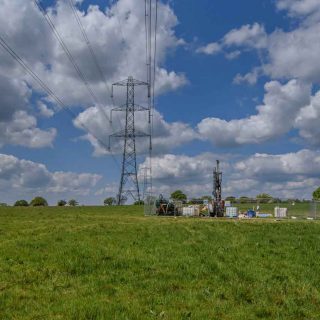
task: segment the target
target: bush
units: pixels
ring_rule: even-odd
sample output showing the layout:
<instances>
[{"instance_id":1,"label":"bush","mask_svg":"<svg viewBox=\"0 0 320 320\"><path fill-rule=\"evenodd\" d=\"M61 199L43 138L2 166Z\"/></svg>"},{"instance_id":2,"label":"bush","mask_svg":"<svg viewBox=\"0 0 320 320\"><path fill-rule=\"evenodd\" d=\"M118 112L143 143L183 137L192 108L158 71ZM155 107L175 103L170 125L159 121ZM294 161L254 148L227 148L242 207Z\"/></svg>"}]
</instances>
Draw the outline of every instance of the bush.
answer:
<instances>
[{"instance_id":1,"label":"bush","mask_svg":"<svg viewBox=\"0 0 320 320\"><path fill-rule=\"evenodd\" d=\"M48 206L48 204L47 200L42 197L35 197L30 203L31 206Z\"/></svg>"},{"instance_id":2,"label":"bush","mask_svg":"<svg viewBox=\"0 0 320 320\"><path fill-rule=\"evenodd\" d=\"M57 204L59 206L64 206L68 203L64 200L59 200Z\"/></svg>"},{"instance_id":3,"label":"bush","mask_svg":"<svg viewBox=\"0 0 320 320\"><path fill-rule=\"evenodd\" d=\"M104 205L107 206L111 206L116 204L116 199L113 197L109 197L104 200Z\"/></svg>"},{"instance_id":4,"label":"bush","mask_svg":"<svg viewBox=\"0 0 320 320\"><path fill-rule=\"evenodd\" d=\"M144 201L142 200L138 201L136 201L135 200L134 205L144 205Z\"/></svg>"},{"instance_id":5,"label":"bush","mask_svg":"<svg viewBox=\"0 0 320 320\"><path fill-rule=\"evenodd\" d=\"M25 207L29 206L28 202L25 200L17 200L14 205L15 206L21 206Z\"/></svg>"},{"instance_id":6,"label":"bush","mask_svg":"<svg viewBox=\"0 0 320 320\"><path fill-rule=\"evenodd\" d=\"M313 200L320 200L320 187L316 189L313 193Z\"/></svg>"},{"instance_id":7,"label":"bush","mask_svg":"<svg viewBox=\"0 0 320 320\"><path fill-rule=\"evenodd\" d=\"M72 199L68 201L68 205L71 206L77 206L78 204L78 202L74 199Z\"/></svg>"}]
</instances>

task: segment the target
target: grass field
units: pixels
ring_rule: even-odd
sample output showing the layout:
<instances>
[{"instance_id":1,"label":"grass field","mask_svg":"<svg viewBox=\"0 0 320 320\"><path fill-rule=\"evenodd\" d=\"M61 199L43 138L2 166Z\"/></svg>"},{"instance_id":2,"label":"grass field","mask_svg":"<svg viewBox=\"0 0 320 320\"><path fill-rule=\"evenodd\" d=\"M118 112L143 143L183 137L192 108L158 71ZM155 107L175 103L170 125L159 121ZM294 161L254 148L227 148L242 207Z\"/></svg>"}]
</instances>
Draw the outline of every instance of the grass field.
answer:
<instances>
[{"instance_id":1,"label":"grass field","mask_svg":"<svg viewBox=\"0 0 320 320\"><path fill-rule=\"evenodd\" d=\"M242 319L320 319L320 309L320 223L313 221L234 221L228 220L143 217L143 209L139 207L80 207L72 208L0 208L0 319Z\"/></svg>"}]
</instances>

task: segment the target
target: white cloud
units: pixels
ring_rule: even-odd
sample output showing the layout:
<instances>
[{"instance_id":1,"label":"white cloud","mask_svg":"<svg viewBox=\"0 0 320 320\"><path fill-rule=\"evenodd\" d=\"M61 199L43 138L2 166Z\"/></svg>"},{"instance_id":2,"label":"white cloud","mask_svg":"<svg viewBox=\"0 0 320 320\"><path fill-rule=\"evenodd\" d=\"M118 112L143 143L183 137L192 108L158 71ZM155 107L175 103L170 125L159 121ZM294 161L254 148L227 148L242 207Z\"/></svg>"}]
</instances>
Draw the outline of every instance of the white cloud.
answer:
<instances>
[{"instance_id":1,"label":"white cloud","mask_svg":"<svg viewBox=\"0 0 320 320\"><path fill-rule=\"evenodd\" d=\"M277 30L269 36L267 52L267 62L263 67L265 73L274 78L298 78L306 81L319 82L320 80L320 67L318 62L318 58L320 54L320 23L316 23L308 26L300 26L294 30L289 32L285 32L281 30Z\"/></svg>"},{"instance_id":2,"label":"white cloud","mask_svg":"<svg viewBox=\"0 0 320 320\"><path fill-rule=\"evenodd\" d=\"M235 79L235 83L247 82L250 84L255 83L257 77L264 74L274 79L288 79L297 78L304 81L320 83L320 66L317 59L320 55L320 0L277 0L276 5L279 10L286 10L294 20L295 24L287 31L278 28L269 34L266 33L265 29L262 25L257 23L244 25L239 28L233 29L226 34L221 40L216 43L224 49L226 58L233 57L233 52L245 52L249 50L257 50L261 61L260 72L256 73L257 68L255 67L252 72L249 72L243 76L238 74ZM231 48L234 51L228 52Z\"/></svg>"},{"instance_id":3,"label":"white cloud","mask_svg":"<svg viewBox=\"0 0 320 320\"><path fill-rule=\"evenodd\" d=\"M320 171L320 152L304 149L306 150L301 150L295 153L290 153L278 155L260 154L256 154L243 161L236 162L235 168L238 172L240 176L260 178L267 182L283 180L284 176L291 177L297 176L312 177L316 175L315 173Z\"/></svg>"},{"instance_id":4,"label":"white cloud","mask_svg":"<svg viewBox=\"0 0 320 320\"><path fill-rule=\"evenodd\" d=\"M294 127L299 130L300 136L313 146L320 146L320 128L319 124L320 114L320 90L315 95L311 97L311 101L310 104L301 109L296 117Z\"/></svg>"},{"instance_id":5,"label":"white cloud","mask_svg":"<svg viewBox=\"0 0 320 320\"><path fill-rule=\"evenodd\" d=\"M234 146L248 144L260 143L280 136L286 133L292 129L296 118L301 108L305 106L309 103L310 95L310 86L295 80L290 80L287 84L283 85L276 81L269 82L265 86L266 93L264 99L264 104L257 107L258 113L247 118L227 121L217 118L207 118L201 121L198 125L199 133L205 138L211 141L218 146Z\"/></svg>"},{"instance_id":6,"label":"white cloud","mask_svg":"<svg viewBox=\"0 0 320 320\"><path fill-rule=\"evenodd\" d=\"M223 175L223 195L226 196L232 195L237 196L247 195L248 196L255 196L262 192L270 193L275 197L284 198L288 197L301 198L310 198L314 189L320 185L320 177L315 173L320 171L320 155L319 151L301 150L295 153L291 153L275 155L267 154L257 154L238 160L239 156L235 156L207 153L193 156L167 154L153 159L154 169L154 188L157 193L163 193L167 196L176 189L180 189L187 193L188 197L198 197L212 193L212 171L215 165L215 160L220 158ZM144 166L143 163L140 168Z\"/></svg>"},{"instance_id":7,"label":"white cloud","mask_svg":"<svg viewBox=\"0 0 320 320\"><path fill-rule=\"evenodd\" d=\"M318 0L277 0L276 4L278 9L281 10L287 10L291 16L304 16L308 15L313 14L318 11L320 11L320 1Z\"/></svg>"},{"instance_id":8,"label":"white cloud","mask_svg":"<svg viewBox=\"0 0 320 320\"><path fill-rule=\"evenodd\" d=\"M156 192L163 193L167 195L177 189L181 189L186 192L190 197L199 195L210 194L211 190L212 180L211 178L213 167L217 158L226 157L221 155L215 155L210 153L206 153L193 157L182 155L167 154L165 155L152 158L152 167L154 188ZM148 158L146 162L140 165L140 170L148 164ZM227 163L225 161L222 165L223 168L227 167Z\"/></svg>"},{"instance_id":9,"label":"white cloud","mask_svg":"<svg viewBox=\"0 0 320 320\"><path fill-rule=\"evenodd\" d=\"M320 184L320 180L317 173L320 169L320 155L319 151L301 150L295 153L290 153L277 155L263 154L256 154L248 158L238 162L234 166L235 170L233 175L235 179L244 179L248 178L257 182L257 188L264 192L271 193L277 197L284 197L311 198L313 192Z\"/></svg>"},{"instance_id":10,"label":"white cloud","mask_svg":"<svg viewBox=\"0 0 320 320\"><path fill-rule=\"evenodd\" d=\"M241 27L237 29L233 29L226 34L219 42L214 42L210 43L205 46L201 47L196 50L197 53L204 53L210 55L216 54L222 51L225 51L232 47L261 49L266 48L267 44L267 34L263 26L257 23L251 24L253 25L248 24ZM226 52L226 57L229 59L234 59L240 55L241 51L240 50L236 50L231 52Z\"/></svg>"},{"instance_id":11,"label":"white cloud","mask_svg":"<svg viewBox=\"0 0 320 320\"><path fill-rule=\"evenodd\" d=\"M236 59L241 55L241 51L240 50L236 50L225 54L225 56L228 60L232 60Z\"/></svg>"},{"instance_id":12,"label":"white cloud","mask_svg":"<svg viewBox=\"0 0 320 320\"><path fill-rule=\"evenodd\" d=\"M4 154L0 154L0 189L1 195L4 194L9 197L17 193L25 193L26 196L36 196L38 193L47 195L51 193L69 195L84 195L89 193L93 187L95 187L102 177L96 174L65 172L50 172L43 164L17 158L13 156Z\"/></svg>"},{"instance_id":13,"label":"white cloud","mask_svg":"<svg viewBox=\"0 0 320 320\"><path fill-rule=\"evenodd\" d=\"M263 26L257 23L251 24L253 25L248 24L243 26L238 29L234 29L228 32L224 37L222 41L224 46L229 47L233 46L242 47L247 47L259 49L265 48L267 44L267 35L265 30Z\"/></svg>"},{"instance_id":14,"label":"white cloud","mask_svg":"<svg viewBox=\"0 0 320 320\"><path fill-rule=\"evenodd\" d=\"M43 117L49 118L53 116L54 115L54 111L51 109L49 109L47 105L41 101L38 101L37 105L40 113Z\"/></svg>"},{"instance_id":15,"label":"white cloud","mask_svg":"<svg viewBox=\"0 0 320 320\"><path fill-rule=\"evenodd\" d=\"M205 46L201 47L196 50L197 53L203 53L209 55L213 55L219 53L222 49L219 43L213 42L214 43L210 43Z\"/></svg>"},{"instance_id":16,"label":"white cloud","mask_svg":"<svg viewBox=\"0 0 320 320\"><path fill-rule=\"evenodd\" d=\"M16 0L3 0L1 4L0 21L0 31L8 43L54 92L63 101L69 106L91 107L93 100L57 41L39 10L32 1ZM114 82L125 78L130 75L142 80L146 79L145 52L145 43L144 20L144 0L119 0L117 6L113 5L101 11L98 6L91 5L86 12L77 11L102 69L109 87ZM28 113L29 121L39 110L41 116L48 117L53 116L53 111L46 106L46 100L54 103L31 77L24 73L20 67L6 52L1 50L0 55L0 103L3 107L0 112L0 125L3 131L9 131L14 113L22 110ZM48 8L48 13L87 80L94 93L103 105L109 102L109 93L103 82L80 32L78 25L67 2L59 0L54 7ZM186 75L165 69L164 65L168 52L183 44L183 40L175 36L174 28L178 24L178 20L170 6L160 2L158 9L157 62L156 73L157 77L156 86L156 95L172 90L176 90L187 83ZM31 95L35 93L44 95L38 105L32 106L30 102ZM1 143L11 143L16 137L2 139ZM26 141L25 146L42 145L33 141ZM10 73L10 81L5 77ZM53 128L46 131L53 133ZM10 95L1 94L8 91Z\"/></svg>"},{"instance_id":17,"label":"white cloud","mask_svg":"<svg viewBox=\"0 0 320 320\"><path fill-rule=\"evenodd\" d=\"M256 84L259 76L259 73L262 71L258 68L255 68L253 71L248 73L244 75L238 74L236 75L233 81L233 83L238 84L245 83L249 83L247 84L252 85Z\"/></svg>"},{"instance_id":18,"label":"white cloud","mask_svg":"<svg viewBox=\"0 0 320 320\"><path fill-rule=\"evenodd\" d=\"M51 146L54 139L56 135L56 129L40 130L42 129L37 128L37 120L35 117L28 114L24 111L18 111L14 113L12 120L4 122L0 122L0 147L6 144L25 146L32 148L39 148Z\"/></svg>"},{"instance_id":19,"label":"white cloud","mask_svg":"<svg viewBox=\"0 0 320 320\"><path fill-rule=\"evenodd\" d=\"M75 126L81 129L84 124L97 138L105 144L101 145L99 141L96 140L94 136L87 134L84 138L88 140L94 148L94 155L100 155L107 154L106 146L109 146L109 137L112 133L121 131L124 127L124 119L122 118L120 123L115 114L112 127L103 115L103 109L108 116L111 108L111 107L100 108L96 107L91 107L80 113L74 121ZM188 124L180 122L167 123L159 112L155 110L153 116L153 120L154 124L153 129L153 153L163 153L168 151L183 144L190 142L200 137ZM149 133L147 113L143 112L137 112L135 115L135 120L136 130L142 132ZM139 154L146 152L149 146L149 138L137 138L137 150ZM112 153L122 153L122 145L121 140L111 139Z\"/></svg>"}]
</instances>

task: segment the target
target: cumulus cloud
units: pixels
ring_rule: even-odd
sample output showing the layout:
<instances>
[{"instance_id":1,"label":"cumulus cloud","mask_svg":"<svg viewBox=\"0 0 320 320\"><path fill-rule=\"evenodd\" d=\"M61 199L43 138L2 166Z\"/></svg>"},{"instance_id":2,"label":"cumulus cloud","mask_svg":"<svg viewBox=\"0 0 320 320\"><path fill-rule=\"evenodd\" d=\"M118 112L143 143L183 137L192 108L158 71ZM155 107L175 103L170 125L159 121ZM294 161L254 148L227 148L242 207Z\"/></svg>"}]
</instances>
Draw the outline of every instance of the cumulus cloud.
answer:
<instances>
[{"instance_id":1,"label":"cumulus cloud","mask_svg":"<svg viewBox=\"0 0 320 320\"><path fill-rule=\"evenodd\" d=\"M211 190L212 180L211 178L214 164L216 159L226 158L225 156L219 155L215 155L211 153L205 153L194 157L183 155L168 154L156 157L152 159L154 189L159 193L169 194L177 189L181 189L188 193L189 196L194 196L205 195L202 193L210 194ZM140 171L148 164L148 158L147 161L139 166ZM225 169L227 165L225 161L222 165Z\"/></svg>"},{"instance_id":2,"label":"cumulus cloud","mask_svg":"<svg viewBox=\"0 0 320 320\"><path fill-rule=\"evenodd\" d=\"M0 30L7 42L56 94L66 105L86 108L93 105L110 103L109 97L110 93L99 73L67 2L58 0L53 7L48 7L47 12L84 75L97 100L92 98L57 41L41 13L32 1L14 0L5 0L1 2L0 23ZM86 11L77 11L105 77L108 88L114 82L131 75L138 79L145 80L146 76L145 57L145 45L144 20L144 2L140 0L141 6L131 0L119 0L116 7L114 3L103 9L91 4ZM3 107L0 111L0 126L7 131L10 126L15 113L22 110L28 113L29 119L37 114L44 117L53 117L53 110L48 108L47 102L54 103L37 83L21 70L20 66L4 51L0 51L0 102ZM158 9L158 30L156 78L157 78L155 90L157 95L171 90L176 90L187 83L185 75L166 69L164 65L168 51L172 51L184 42L176 37L174 29L178 22L177 18L169 5L160 2ZM42 97L40 102L32 107L31 97L39 98L39 93ZM9 143L16 138L2 139L2 143ZM31 141L26 141L25 146L32 146L36 144ZM10 80L5 76L10 73ZM53 128L46 131L53 133ZM10 16L10 24L6 18Z\"/></svg>"},{"instance_id":3,"label":"cumulus cloud","mask_svg":"<svg viewBox=\"0 0 320 320\"><path fill-rule=\"evenodd\" d=\"M34 162L17 158L11 155L0 154L0 192L8 195L12 193L23 192L27 194L35 195L36 193L47 194L49 193L81 195L88 194L97 184L102 177L96 174L65 172L50 172L44 164Z\"/></svg>"},{"instance_id":4,"label":"cumulus cloud","mask_svg":"<svg viewBox=\"0 0 320 320\"><path fill-rule=\"evenodd\" d=\"M231 47L231 46L244 47L251 47L257 49L261 49L266 47L267 43L267 35L265 30L263 26L257 23L251 24L253 25L248 24L243 26L238 29L234 29L228 32L224 37L222 41L224 46Z\"/></svg>"},{"instance_id":5,"label":"cumulus cloud","mask_svg":"<svg viewBox=\"0 0 320 320\"><path fill-rule=\"evenodd\" d=\"M291 16L304 16L308 15L313 14L318 11L319 13L320 9L320 4L319 0L277 0L276 4L278 9L280 10L284 10L288 11Z\"/></svg>"},{"instance_id":6,"label":"cumulus cloud","mask_svg":"<svg viewBox=\"0 0 320 320\"><path fill-rule=\"evenodd\" d=\"M292 129L296 118L301 108L305 106L309 103L311 89L310 86L296 80L290 80L287 84L283 85L276 81L269 82L265 86L266 92L264 98L264 104L257 107L257 114L246 118L228 121L217 118L207 118L201 121L198 125L199 133L205 138L211 141L218 146L234 146L248 144L260 143L280 136L286 133Z\"/></svg>"},{"instance_id":7,"label":"cumulus cloud","mask_svg":"<svg viewBox=\"0 0 320 320\"><path fill-rule=\"evenodd\" d=\"M248 73L244 75L238 74L235 77L233 81L233 83L238 84L245 83L249 83L247 84L252 85L256 84L259 76L259 73L261 73L261 69L259 68L255 68L255 69Z\"/></svg>"},{"instance_id":8,"label":"cumulus cloud","mask_svg":"<svg viewBox=\"0 0 320 320\"><path fill-rule=\"evenodd\" d=\"M273 196L283 198L289 197L300 198L311 198L312 192L320 183L320 179L316 173L320 171L320 152L305 149L294 153L280 154L276 155L268 154L256 154L248 157L240 156L233 156L226 154L218 154L206 153L195 156L177 155L169 154L153 158L154 170L153 168L154 188L157 193L163 193L167 195L177 189L181 189L187 193L189 197L197 197L212 194L212 172L216 159L222 160L221 165L223 173L223 195L226 196L232 195L237 196L247 195L248 196L255 196L262 192L271 193ZM140 170L144 165L142 163Z\"/></svg>"},{"instance_id":9,"label":"cumulus cloud","mask_svg":"<svg viewBox=\"0 0 320 320\"><path fill-rule=\"evenodd\" d=\"M114 119L112 126L110 124L107 120L104 114L108 116L112 107L91 107L80 113L74 121L75 127L82 128L84 124L94 135L90 134L85 135L84 138L90 142L94 148L94 154L98 156L105 154L109 154L107 148L109 144L109 135L115 132L120 132L124 130L124 121L123 117L119 119L116 115L112 118ZM155 153L164 153L176 147L199 138L199 135L187 124L180 122L176 122L168 123L159 112L155 110L153 116L153 120L154 124L153 129L153 148ZM137 112L135 115L135 120L136 130L140 132L149 133L148 120L146 112ZM149 146L149 139L145 138L137 138L137 149L138 153L145 153ZM111 141L112 153L121 153L123 148L120 140L112 139ZM104 145L100 145L102 141ZM95 137L99 138L98 141Z\"/></svg>"},{"instance_id":10,"label":"cumulus cloud","mask_svg":"<svg viewBox=\"0 0 320 320\"><path fill-rule=\"evenodd\" d=\"M0 69L0 147L6 144L10 144L30 147L33 148L39 148L48 146L52 146L52 143L56 135L56 130L52 128L47 130L42 130L37 127L37 119L28 113L29 109L29 100L31 96L31 91L28 87L25 81L9 77L5 75L1 74L1 67Z\"/></svg>"},{"instance_id":11,"label":"cumulus cloud","mask_svg":"<svg viewBox=\"0 0 320 320\"><path fill-rule=\"evenodd\" d=\"M277 155L263 154L256 154L234 164L235 173L232 178L237 179L247 178L257 182L256 187L264 192L271 193L279 197L284 197L311 198L312 192L320 185L320 180L317 173L320 169L320 152L305 149L297 152Z\"/></svg>"},{"instance_id":12,"label":"cumulus cloud","mask_svg":"<svg viewBox=\"0 0 320 320\"><path fill-rule=\"evenodd\" d=\"M195 51L198 53L203 53L209 55L213 55L219 53L221 50L222 49L220 44L214 42L206 45L207 46L200 47Z\"/></svg>"},{"instance_id":13,"label":"cumulus cloud","mask_svg":"<svg viewBox=\"0 0 320 320\"><path fill-rule=\"evenodd\" d=\"M52 109L48 108L48 106L44 103L42 101L38 101L38 103L37 103L40 114L44 117L49 118L53 116L54 115L54 111Z\"/></svg>"},{"instance_id":14,"label":"cumulus cloud","mask_svg":"<svg viewBox=\"0 0 320 320\"><path fill-rule=\"evenodd\" d=\"M267 62L263 67L265 74L266 74L274 78L298 78L310 82L320 82L320 67L318 63L318 57L320 54L320 23L318 22L307 26L300 26L292 31L288 32L277 30L269 36L267 52Z\"/></svg>"},{"instance_id":15,"label":"cumulus cloud","mask_svg":"<svg viewBox=\"0 0 320 320\"><path fill-rule=\"evenodd\" d=\"M262 49L267 46L267 34L263 26L257 23L251 24L253 25L248 24L241 27L237 29L233 29L226 34L219 42L213 42L201 47L196 50L197 53L202 53L210 55L216 54L222 51L225 51L232 47L247 48ZM241 50L234 50L236 51L226 52L226 57L229 59L235 59L241 54Z\"/></svg>"},{"instance_id":16,"label":"cumulus cloud","mask_svg":"<svg viewBox=\"0 0 320 320\"><path fill-rule=\"evenodd\" d=\"M314 146L320 146L320 128L319 124L320 114L320 90L315 95L311 97L310 104L302 108L299 112L295 120L294 127L299 130L299 133L302 138L309 143Z\"/></svg>"},{"instance_id":17,"label":"cumulus cloud","mask_svg":"<svg viewBox=\"0 0 320 320\"><path fill-rule=\"evenodd\" d=\"M244 75L237 75L234 82L238 84L246 81L250 84L255 83L257 77L264 74L274 79L287 79L298 78L303 81L320 83L320 67L318 62L318 58L320 54L320 4L319 0L277 0L275 4L278 10L287 11L290 17L294 19L294 27L287 30L279 28L268 34L263 25L257 23L244 25L230 31L216 43L226 51L225 57L233 57L232 52L244 52L250 50L257 50L261 61L260 71L258 75L255 71L257 68L252 71Z\"/></svg>"},{"instance_id":18,"label":"cumulus cloud","mask_svg":"<svg viewBox=\"0 0 320 320\"><path fill-rule=\"evenodd\" d=\"M242 161L236 162L235 168L239 173L239 175L249 177L262 178L266 182L282 180L284 176L289 177L296 176L313 177L315 173L320 171L320 152L305 149L297 152L278 155L262 154L256 154Z\"/></svg>"},{"instance_id":19,"label":"cumulus cloud","mask_svg":"<svg viewBox=\"0 0 320 320\"><path fill-rule=\"evenodd\" d=\"M56 129L40 130L42 129L37 128L37 119L24 111L18 111L14 113L13 118L9 121L0 121L0 147L6 144L10 144L14 145L25 146L32 148L39 148L51 146L54 139L56 135Z\"/></svg>"}]
</instances>

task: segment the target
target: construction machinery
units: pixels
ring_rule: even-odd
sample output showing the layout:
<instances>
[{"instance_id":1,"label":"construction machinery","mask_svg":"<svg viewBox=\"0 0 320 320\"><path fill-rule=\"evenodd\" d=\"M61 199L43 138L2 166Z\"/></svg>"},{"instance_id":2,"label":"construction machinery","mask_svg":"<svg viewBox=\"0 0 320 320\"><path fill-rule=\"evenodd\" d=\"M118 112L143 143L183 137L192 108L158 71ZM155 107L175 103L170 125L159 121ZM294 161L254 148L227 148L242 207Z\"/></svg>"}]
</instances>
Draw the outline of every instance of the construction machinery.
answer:
<instances>
[{"instance_id":1,"label":"construction machinery","mask_svg":"<svg viewBox=\"0 0 320 320\"><path fill-rule=\"evenodd\" d=\"M220 170L220 162L218 159L216 162L216 166L213 171L213 199L212 206L210 212L210 216L215 217L223 217L224 215L224 202L222 199L222 173Z\"/></svg>"}]
</instances>

